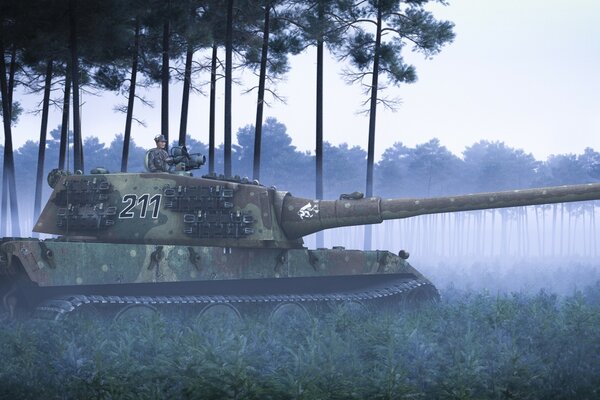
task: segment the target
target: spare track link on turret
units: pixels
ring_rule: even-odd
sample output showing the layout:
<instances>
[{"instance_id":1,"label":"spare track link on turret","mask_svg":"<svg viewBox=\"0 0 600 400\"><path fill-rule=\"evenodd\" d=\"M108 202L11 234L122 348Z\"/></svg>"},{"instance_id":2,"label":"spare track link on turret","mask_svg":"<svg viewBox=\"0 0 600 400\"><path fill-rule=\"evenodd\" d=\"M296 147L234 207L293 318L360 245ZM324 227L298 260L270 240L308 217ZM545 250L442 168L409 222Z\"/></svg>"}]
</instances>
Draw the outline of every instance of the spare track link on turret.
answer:
<instances>
[{"instance_id":1,"label":"spare track link on turret","mask_svg":"<svg viewBox=\"0 0 600 400\"><path fill-rule=\"evenodd\" d=\"M155 306L175 304L184 305L213 304L221 303L232 304L248 304L269 303L274 305L280 303L309 303L316 304L323 303L362 302L366 305L375 304L398 304L408 300L417 289L426 291L426 298L418 300L436 300L440 297L436 288L427 280L418 278L409 280L399 280L385 287L369 288L360 291L338 292L315 294L239 295L223 295L149 296L110 296L77 294L53 297L42 302L34 311L34 318L57 321L62 320L71 313L87 305L144 305Z\"/></svg>"}]
</instances>

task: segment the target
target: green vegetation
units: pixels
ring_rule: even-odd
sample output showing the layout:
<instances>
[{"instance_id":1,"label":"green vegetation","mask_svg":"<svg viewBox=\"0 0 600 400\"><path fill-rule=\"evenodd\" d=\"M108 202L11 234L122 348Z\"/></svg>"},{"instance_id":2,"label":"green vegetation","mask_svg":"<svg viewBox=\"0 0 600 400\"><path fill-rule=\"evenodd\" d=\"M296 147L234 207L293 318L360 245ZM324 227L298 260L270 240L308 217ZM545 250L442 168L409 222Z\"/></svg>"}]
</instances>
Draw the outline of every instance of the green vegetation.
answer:
<instances>
[{"instance_id":1,"label":"green vegetation","mask_svg":"<svg viewBox=\"0 0 600 400\"><path fill-rule=\"evenodd\" d=\"M442 302L395 314L359 315L338 310L300 330L292 324L285 327L247 320L236 331L225 328L209 329L191 320L175 324L158 319L134 324L102 323L95 321L66 322L61 324L27 321L4 323L0 331L0 398L282 398L314 399L318 398L521 399L591 399L600 397L600 283L565 298L541 291L537 295L473 293L445 290Z\"/></svg>"}]
</instances>

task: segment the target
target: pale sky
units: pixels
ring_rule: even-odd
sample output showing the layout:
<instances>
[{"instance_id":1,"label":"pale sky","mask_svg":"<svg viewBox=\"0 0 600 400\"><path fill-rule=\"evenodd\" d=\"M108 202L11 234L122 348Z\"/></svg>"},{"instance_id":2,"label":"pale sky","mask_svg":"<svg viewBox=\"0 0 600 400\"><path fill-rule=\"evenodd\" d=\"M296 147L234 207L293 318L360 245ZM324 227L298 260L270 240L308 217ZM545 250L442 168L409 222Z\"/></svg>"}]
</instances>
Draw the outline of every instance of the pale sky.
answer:
<instances>
[{"instance_id":1,"label":"pale sky","mask_svg":"<svg viewBox=\"0 0 600 400\"><path fill-rule=\"evenodd\" d=\"M436 137L451 151L458 155L468 146L480 140L501 141L512 147L519 148L543 161L550 154L581 153L588 146L600 152L600 0L453 0L448 7L435 6L435 16L455 22L456 40L430 61L408 50L405 57L416 64L419 79L415 84L388 88L387 95L401 97L402 103L397 113L378 108L376 158L396 141L411 147ZM315 53L313 49L293 59L286 80L278 85L278 92L287 99L287 104L275 103L265 110L265 117L273 116L286 125L296 147L314 152L315 111ZM358 86L347 86L339 75L343 67L330 58L326 60L325 82L324 135L326 141L367 147L368 117L358 113L364 99ZM96 136L107 143L124 130L124 115L113 111L113 106L126 100L109 94L96 97L83 95L82 126L84 136ZM147 128L134 125L133 136L138 145L153 147L152 139L160 130L160 90L156 88L146 94L155 101L153 110L136 103L135 114L147 123ZM195 139L208 143L208 98L196 94L191 100L188 132ZM256 93L242 95L237 87L233 102L233 134L241 127L255 122ZM24 115L13 130L15 147L29 139L39 140L39 116ZM170 116L170 138L178 137L181 100L181 82L171 85ZM217 142L223 142L223 83L219 82ZM41 97L19 93L15 97L28 109L32 109ZM60 123L60 111L52 110L48 129L55 129ZM248 73L241 78L250 86L255 86L255 77Z\"/></svg>"}]
</instances>

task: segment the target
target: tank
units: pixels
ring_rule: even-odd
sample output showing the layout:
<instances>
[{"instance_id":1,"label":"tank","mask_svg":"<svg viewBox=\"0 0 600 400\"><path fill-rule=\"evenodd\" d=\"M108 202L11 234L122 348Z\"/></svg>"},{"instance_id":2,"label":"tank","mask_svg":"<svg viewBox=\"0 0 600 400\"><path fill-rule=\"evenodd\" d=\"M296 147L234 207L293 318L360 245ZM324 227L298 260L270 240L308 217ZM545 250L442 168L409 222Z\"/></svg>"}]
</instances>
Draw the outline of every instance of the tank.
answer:
<instances>
[{"instance_id":1,"label":"tank","mask_svg":"<svg viewBox=\"0 0 600 400\"><path fill-rule=\"evenodd\" d=\"M364 198L360 192L342 196L337 200L320 200L295 197L290 193L243 179L226 178L209 175L195 177L188 171L202 163L184 164L173 173L110 173L98 167L89 174L70 175L62 171L54 171L48 176L53 191L34 228L35 232L54 235L52 239L4 238L0 239L0 287L3 306L11 317L32 314L39 318L61 319L78 311L99 310L120 317L134 310L155 310L189 309L201 315L216 310L225 310L237 316L258 308L272 315L291 309L356 304L362 307L373 307L434 300L440 296L434 285L407 261L408 253L403 250L398 255L385 250L363 251L335 247L331 249L307 249L302 242L304 236L330 228L381 223L385 220L405 218L427 214L600 199L600 183L431 198Z\"/></svg>"}]
</instances>

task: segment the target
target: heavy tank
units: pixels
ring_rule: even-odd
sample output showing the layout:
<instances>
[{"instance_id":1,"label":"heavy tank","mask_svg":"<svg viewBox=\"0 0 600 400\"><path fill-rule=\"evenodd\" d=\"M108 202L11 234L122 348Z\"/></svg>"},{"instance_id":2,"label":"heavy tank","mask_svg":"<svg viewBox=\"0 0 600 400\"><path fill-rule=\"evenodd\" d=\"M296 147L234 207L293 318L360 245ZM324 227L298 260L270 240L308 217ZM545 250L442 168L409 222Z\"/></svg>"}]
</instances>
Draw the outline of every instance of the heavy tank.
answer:
<instances>
[{"instance_id":1,"label":"heavy tank","mask_svg":"<svg viewBox=\"0 0 600 400\"><path fill-rule=\"evenodd\" d=\"M76 311L98 309L118 315L138 309L164 310L188 308L200 314L216 309L227 310L238 316L250 309L261 309L273 314L291 307L326 306L341 304L360 304L367 307L437 299L439 295L433 284L408 263L405 250L396 255L386 250L362 251L335 247L331 249L308 249L302 244L304 236L330 228L380 223L384 220L406 218L427 214L600 199L600 183L431 198L365 198L359 193L340 196L340 200L320 200L295 197L290 193L243 179L229 179L213 176L194 177L183 169L175 173L111 173L97 168L87 175L53 171L49 177L53 191L34 228L35 232L55 235L52 239L6 238L0 239L0 287L3 305L12 317L22 314L58 320Z\"/></svg>"}]
</instances>

